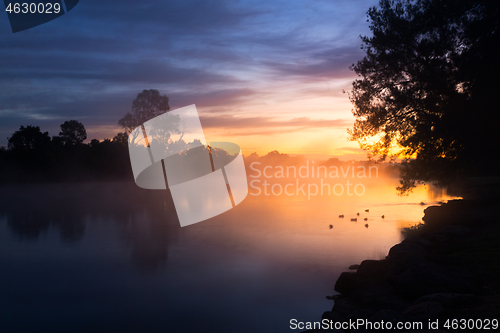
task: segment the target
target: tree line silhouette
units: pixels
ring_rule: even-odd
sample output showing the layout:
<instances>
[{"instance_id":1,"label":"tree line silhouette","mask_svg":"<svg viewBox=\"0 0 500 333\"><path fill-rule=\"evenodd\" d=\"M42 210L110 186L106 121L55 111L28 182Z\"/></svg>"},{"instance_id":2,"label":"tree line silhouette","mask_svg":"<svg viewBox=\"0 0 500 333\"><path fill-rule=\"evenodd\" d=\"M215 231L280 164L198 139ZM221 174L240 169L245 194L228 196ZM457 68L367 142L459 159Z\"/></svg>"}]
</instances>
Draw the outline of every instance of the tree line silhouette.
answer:
<instances>
[{"instance_id":1,"label":"tree line silhouette","mask_svg":"<svg viewBox=\"0 0 500 333\"><path fill-rule=\"evenodd\" d=\"M8 146L0 148L0 182L5 183L42 182L88 181L132 179L127 144L127 136L123 133L118 133L112 140L108 139L101 141L94 139L87 144L83 143L86 138L86 131L83 124L75 120L70 120L62 124L59 136L50 137L48 132L42 132L38 126L21 126L8 140Z\"/></svg>"},{"instance_id":2,"label":"tree line silhouette","mask_svg":"<svg viewBox=\"0 0 500 333\"><path fill-rule=\"evenodd\" d=\"M7 147L0 147L0 183L55 182L60 182L120 180L133 180L128 150L128 135L132 130L146 121L170 110L168 103L169 97L160 94L158 90L152 89L141 91L132 103L131 111L117 122L125 131L118 133L112 138L101 141L94 139L87 143L83 143L87 138L86 130L83 124L76 120L69 120L60 125L61 129L58 136L50 137L48 132L42 132L39 126L22 126L9 137Z\"/></svg>"}]
</instances>

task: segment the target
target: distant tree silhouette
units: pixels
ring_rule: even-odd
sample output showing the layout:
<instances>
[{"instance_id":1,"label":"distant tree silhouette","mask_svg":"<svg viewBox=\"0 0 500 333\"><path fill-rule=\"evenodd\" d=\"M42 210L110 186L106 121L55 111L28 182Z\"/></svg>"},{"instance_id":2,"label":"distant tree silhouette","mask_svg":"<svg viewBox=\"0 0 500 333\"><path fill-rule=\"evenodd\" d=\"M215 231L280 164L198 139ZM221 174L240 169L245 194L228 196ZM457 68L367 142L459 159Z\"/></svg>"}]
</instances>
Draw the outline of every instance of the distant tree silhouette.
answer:
<instances>
[{"instance_id":1,"label":"distant tree silhouette","mask_svg":"<svg viewBox=\"0 0 500 333\"><path fill-rule=\"evenodd\" d=\"M363 148L371 150L372 156L391 157L400 157L404 159L399 190L403 193L411 190L417 182L429 181L445 187L457 177L493 173L499 168L500 155L498 131L500 98L500 63L497 58L500 53L500 0L381 0L378 7L369 8L368 15L373 36L362 36L366 57L351 67L361 78L354 81L349 97L354 106L353 114L357 119L350 133L350 140L358 141ZM396 153L394 147L400 147Z\"/></svg>"},{"instance_id":2,"label":"distant tree silhouette","mask_svg":"<svg viewBox=\"0 0 500 333\"><path fill-rule=\"evenodd\" d=\"M104 181L109 180L133 180L128 152L127 137L125 133L118 133L112 141L108 139L101 141L94 139L88 144L82 144L86 137L86 131L83 125L75 120L64 122L61 126L60 136L55 136L51 139L47 132L42 133L38 126L21 126L8 140L8 149L0 147L0 183L31 182Z\"/></svg>"},{"instance_id":3,"label":"distant tree silhouette","mask_svg":"<svg viewBox=\"0 0 500 333\"><path fill-rule=\"evenodd\" d=\"M8 145L7 149L0 147L0 183L33 182L51 182L121 180L133 180L128 150L128 134L136 127L148 120L169 111L168 97L160 94L157 90L145 90L138 94L132 105L132 110L118 122L124 128L124 132L117 133L112 140L108 139L100 141L94 138L88 145L82 142L87 139L86 129L83 124L75 120L65 121L61 126L59 136L50 137L47 131L42 133L38 126L22 126L8 140ZM188 145L182 139L178 116L168 114L172 119L172 128L151 129L158 138L167 140L169 144ZM172 133L181 134L179 138L175 141L170 140Z\"/></svg>"},{"instance_id":4,"label":"distant tree silhouette","mask_svg":"<svg viewBox=\"0 0 500 333\"><path fill-rule=\"evenodd\" d=\"M124 132L119 132L121 133L117 133L117 135L113 138L113 142L115 142L123 146L128 147L128 143L127 134Z\"/></svg>"},{"instance_id":5,"label":"distant tree silhouette","mask_svg":"<svg viewBox=\"0 0 500 333\"><path fill-rule=\"evenodd\" d=\"M15 131L13 135L8 139L8 149L15 152L24 153L32 151L40 151L45 149L50 145L51 139L47 131L42 133L38 126L34 126L28 125L27 127L21 126L19 130Z\"/></svg>"},{"instance_id":6,"label":"distant tree silhouette","mask_svg":"<svg viewBox=\"0 0 500 333\"><path fill-rule=\"evenodd\" d=\"M59 134L60 138L61 136L62 142L66 145L74 145L81 144L87 138L87 134L85 128L83 124L75 120L65 121L61 126L60 124L61 130Z\"/></svg>"},{"instance_id":7,"label":"distant tree silhouette","mask_svg":"<svg viewBox=\"0 0 500 333\"><path fill-rule=\"evenodd\" d=\"M25 127L21 126L8 140L8 149L2 153L0 164L2 170L0 170L0 181L12 181L17 179L24 181L32 181L35 179L41 179L45 178L46 172L51 161L52 145L51 139L47 131L42 133L38 126L33 126L29 125Z\"/></svg>"},{"instance_id":8,"label":"distant tree silhouette","mask_svg":"<svg viewBox=\"0 0 500 333\"><path fill-rule=\"evenodd\" d=\"M100 142L100 141L96 139L92 139L89 144L89 145L91 148L95 148L99 146Z\"/></svg>"},{"instance_id":9,"label":"distant tree silhouette","mask_svg":"<svg viewBox=\"0 0 500 333\"><path fill-rule=\"evenodd\" d=\"M168 103L170 99L165 95L160 95L159 91L154 89L149 90L144 90L138 94L136 98L132 103L132 107L131 112L127 112L125 116L118 121L118 124L123 127L127 135L138 126L151 119L168 111L170 108Z\"/></svg>"}]
</instances>

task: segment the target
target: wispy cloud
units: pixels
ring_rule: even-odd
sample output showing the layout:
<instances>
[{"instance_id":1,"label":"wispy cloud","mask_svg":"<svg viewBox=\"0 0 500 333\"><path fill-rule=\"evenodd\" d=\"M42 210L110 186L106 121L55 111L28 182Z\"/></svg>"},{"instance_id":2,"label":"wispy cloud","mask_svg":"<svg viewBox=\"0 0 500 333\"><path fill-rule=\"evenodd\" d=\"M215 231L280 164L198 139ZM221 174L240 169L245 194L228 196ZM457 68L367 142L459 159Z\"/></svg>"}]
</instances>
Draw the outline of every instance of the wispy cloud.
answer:
<instances>
[{"instance_id":1,"label":"wispy cloud","mask_svg":"<svg viewBox=\"0 0 500 333\"><path fill-rule=\"evenodd\" d=\"M331 91L308 85L318 81L348 79L352 74L347 67L362 56L358 35L368 33L364 12L378 0L365 0L354 3L348 0L330 1L208 1L112 0L106 1L88 0L82 2L69 13L56 20L13 35L7 24L0 25L1 50L0 57L0 145L6 145L6 133L12 133L22 125L34 122L55 135L62 120L79 119L88 127L101 128L93 132L102 134L102 128L114 129L118 119L128 111L135 96L144 89L158 89L169 96L173 108L194 104L211 116L203 116L203 125L212 128L241 129L242 133L259 133L258 128L288 131L304 128L349 126L342 120L317 120L296 115L280 119L277 115L244 117L242 105L273 102L272 97L279 94L276 82L292 84L298 93L294 98L336 95L341 89Z\"/></svg>"},{"instance_id":2,"label":"wispy cloud","mask_svg":"<svg viewBox=\"0 0 500 333\"><path fill-rule=\"evenodd\" d=\"M207 129L221 129L228 133L241 136L246 135L269 135L287 133L305 129L324 128L345 128L353 124L351 121L343 119L335 119L331 120L325 119L313 119L306 117L288 119L290 120L277 118L261 116L255 117L240 117L232 115L221 115L219 116L201 116L200 119L203 127Z\"/></svg>"}]
</instances>

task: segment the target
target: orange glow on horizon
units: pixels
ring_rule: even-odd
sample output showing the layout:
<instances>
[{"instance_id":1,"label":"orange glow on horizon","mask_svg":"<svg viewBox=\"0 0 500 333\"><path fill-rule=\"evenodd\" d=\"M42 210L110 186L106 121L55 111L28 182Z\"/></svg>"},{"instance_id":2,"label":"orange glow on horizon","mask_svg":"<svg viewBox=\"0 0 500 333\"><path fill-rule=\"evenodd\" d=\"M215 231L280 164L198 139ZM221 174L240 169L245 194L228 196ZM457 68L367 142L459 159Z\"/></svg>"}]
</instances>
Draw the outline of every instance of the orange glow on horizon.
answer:
<instances>
[{"instance_id":1,"label":"orange glow on horizon","mask_svg":"<svg viewBox=\"0 0 500 333\"><path fill-rule=\"evenodd\" d=\"M353 126L354 118L351 112L352 106L347 95L342 93L343 89L349 90L353 79L351 78L334 79L321 82L309 82L302 79L291 82L264 82L260 88L252 87L254 94L227 105L222 100L220 105L197 105L206 141L233 142L239 145L246 156L255 152L261 157L274 150L291 155L302 155L312 158L327 159L335 156L343 160L367 160L367 152L359 148L359 144L348 140L347 130ZM105 126L88 129L88 140L95 137L112 138L122 130L117 126ZM172 111L185 105L171 105Z\"/></svg>"}]
</instances>

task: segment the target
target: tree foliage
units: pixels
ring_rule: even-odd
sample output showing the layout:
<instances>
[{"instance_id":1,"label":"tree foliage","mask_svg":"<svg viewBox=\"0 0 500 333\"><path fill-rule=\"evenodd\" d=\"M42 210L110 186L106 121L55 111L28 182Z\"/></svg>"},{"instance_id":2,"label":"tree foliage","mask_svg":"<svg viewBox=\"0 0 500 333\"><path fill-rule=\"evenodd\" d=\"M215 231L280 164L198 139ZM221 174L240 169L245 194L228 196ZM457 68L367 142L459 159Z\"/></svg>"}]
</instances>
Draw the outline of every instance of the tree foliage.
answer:
<instances>
[{"instance_id":1,"label":"tree foliage","mask_svg":"<svg viewBox=\"0 0 500 333\"><path fill-rule=\"evenodd\" d=\"M127 112L125 116L118 121L118 124L123 127L127 135L140 125L149 120L168 111L170 108L168 103L170 99L165 95L160 95L159 91L154 89L144 90L138 94L136 98L132 103L131 112Z\"/></svg>"},{"instance_id":2,"label":"tree foliage","mask_svg":"<svg viewBox=\"0 0 500 333\"><path fill-rule=\"evenodd\" d=\"M65 145L74 145L81 144L87 137L86 129L83 124L75 120L65 121L61 126L61 131L59 135Z\"/></svg>"},{"instance_id":3,"label":"tree foliage","mask_svg":"<svg viewBox=\"0 0 500 333\"><path fill-rule=\"evenodd\" d=\"M13 135L8 139L8 149L17 152L22 153L26 153L34 151L39 151L43 150L49 145L51 140L48 132L41 133L40 127L28 125L27 127L21 126L19 130L15 131Z\"/></svg>"},{"instance_id":4,"label":"tree foliage","mask_svg":"<svg viewBox=\"0 0 500 333\"><path fill-rule=\"evenodd\" d=\"M496 170L500 158L498 148L500 142L496 133L500 112L499 55L500 47L500 0L381 0L378 7L369 8L368 16L373 36L361 36L366 56L350 68L361 77L354 81L349 97L354 106L355 125L350 131L350 139L358 141L362 147L371 151L371 156L378 156L382 159L400 157L404 159L399 190L403 192L410 191L418 181L431 181L441 185L447 185L458 176Z\"/></svg>"},{"instance_id":5,"label":"tree foliage","mask_svg":"<svg viewBox=\"0 0 500 333\"><path fill-rule=\"evenodd\" d=\"M8 149L0 149L0 183L34 182L91 181L133 179L129 159L127 138L124 133L118 133L112 141L108 139L101 141L94 139L87 145L82 142L86 139L86 129L79 121L71 120L62 123L60 136L55 136L51 139L48 132L42 132L38 126L21 126L8 140Z\"/></svg>"}]
</instances>

